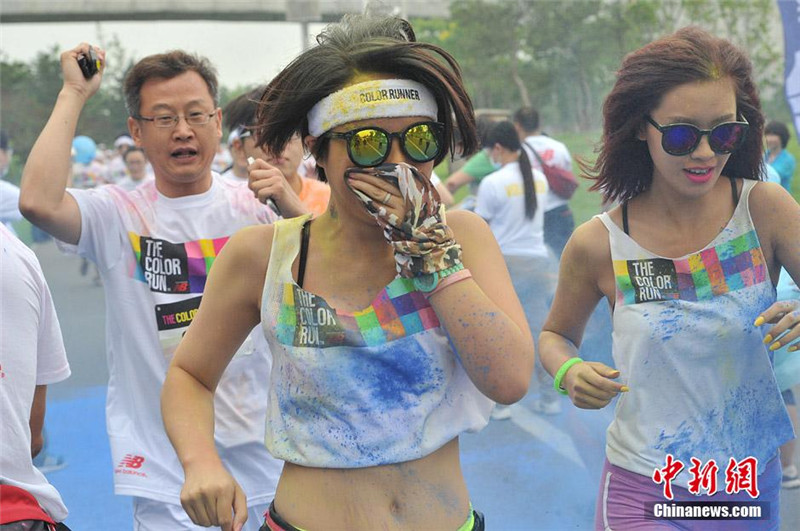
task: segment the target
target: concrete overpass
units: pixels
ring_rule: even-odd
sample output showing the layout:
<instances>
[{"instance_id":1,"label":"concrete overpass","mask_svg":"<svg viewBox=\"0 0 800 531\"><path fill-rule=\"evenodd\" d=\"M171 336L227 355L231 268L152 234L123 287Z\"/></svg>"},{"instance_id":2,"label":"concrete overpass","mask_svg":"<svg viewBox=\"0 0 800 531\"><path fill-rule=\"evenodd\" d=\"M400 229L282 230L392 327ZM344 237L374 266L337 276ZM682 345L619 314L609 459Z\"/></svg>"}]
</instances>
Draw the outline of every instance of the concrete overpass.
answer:
<instances>
[{"instance_id":1,"label":"concrete overpass","mask_svg":"<svg viewBox=\"0 0 800 531\"><path fill-rule=\"evenodd\" d=\"M0 0L0 23L120 21L175 20L262 21L325 22L338 20L345 13L363 12L366 8L384 13L393 13L400 16L429 18L448 17L450 0L213 0Z\"/></svg>"}]
</instances>

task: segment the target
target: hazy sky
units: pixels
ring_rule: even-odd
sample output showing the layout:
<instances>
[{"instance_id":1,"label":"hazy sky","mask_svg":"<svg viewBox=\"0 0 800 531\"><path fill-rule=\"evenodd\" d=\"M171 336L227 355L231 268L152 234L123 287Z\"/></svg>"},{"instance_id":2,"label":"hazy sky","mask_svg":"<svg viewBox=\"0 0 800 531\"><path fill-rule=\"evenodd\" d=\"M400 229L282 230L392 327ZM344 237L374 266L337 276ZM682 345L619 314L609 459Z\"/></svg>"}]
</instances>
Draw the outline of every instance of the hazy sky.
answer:
<instances>
[{"instance_id":1,"label":"hazy sky","mask_svg":"<svg viewBox=\"0 0 800 531\"><path fill-rule=\"evenodd\" d=\"M135 59L151 54L177 48L198 53L209 58L217 68L221 84L231 88L241 85L252 85L268 81L284 66L302 50L301 25L297 23L271 22L212 22L208 21L162 22L136 22L0 24L0 50L6 59L29 61L40 51L48 50L55 44L61 50L69 49L83 41L100 44L98 29L107 40L117 34L127 53ZM320 24L310 24L308 33L315 35L325 26ZM110 63L109 68L117 66Z\"/></svg>"}]
</instances>

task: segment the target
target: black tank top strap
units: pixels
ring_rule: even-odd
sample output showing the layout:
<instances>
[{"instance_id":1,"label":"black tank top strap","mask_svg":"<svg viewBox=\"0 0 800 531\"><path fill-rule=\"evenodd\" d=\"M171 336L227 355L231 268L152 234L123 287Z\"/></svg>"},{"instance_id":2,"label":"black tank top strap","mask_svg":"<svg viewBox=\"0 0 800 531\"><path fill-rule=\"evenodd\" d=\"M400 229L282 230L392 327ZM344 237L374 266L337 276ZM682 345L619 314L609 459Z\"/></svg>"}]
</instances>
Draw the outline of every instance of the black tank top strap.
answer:
<instances>
[{"instance_id":1,"label":"black tank top strap","mask_svg":"<svg viewBox=\"0 0 800 531\"><path fill-rule=\"evenodd\" d=\"M731 186L732 191L732 195L734 207L738 206L739 198L739 192L737 188L736 179L734 178L729 178Z\"/></svg>"},{"instance_id":2,"label":"black tank top strap","mask_svg":"<svg viewBox=\"0 0 800 531\"><path fill-rule=\"evenodd\" d=\"M311 218L303 224L301 235L301 245L300 249L298 273L297 284L301 289L303 286L308 249L310 234L310 230Z\"/></svg>"},{"instance_id":3,"label":"black tank top strap","mask_svg":"<svg viewBox=\"0 0 800 531\"><path fill-rule=\"evenodd\" d=\"M623 229L625 234L629 236L628 209L627 201L622 204L622 213Z\"/></svg>"}]
</instances>

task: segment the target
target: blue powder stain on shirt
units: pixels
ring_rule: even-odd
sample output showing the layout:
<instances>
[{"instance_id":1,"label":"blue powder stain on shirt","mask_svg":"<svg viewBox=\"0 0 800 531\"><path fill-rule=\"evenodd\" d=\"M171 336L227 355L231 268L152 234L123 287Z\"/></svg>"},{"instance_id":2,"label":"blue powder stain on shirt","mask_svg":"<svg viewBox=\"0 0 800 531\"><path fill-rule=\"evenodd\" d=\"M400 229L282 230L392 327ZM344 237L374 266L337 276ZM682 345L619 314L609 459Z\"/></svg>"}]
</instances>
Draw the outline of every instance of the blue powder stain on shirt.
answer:
<instances>
[{"instance_id":1,"label":"blue powder stain on shirt","mask_svg":"<svg viewBox=\"0 0 800 531\"><path fill-rule=\"evenodd\" d=\"M731 456L738 460L752 456L758 458L760 470L777 451L778 447L791 437L791 429L786 413L775 400L769 400L769 395L766 391L773 382L762 380L752 383L750 387L741 386L731 391L721 407L708 409L689 421L682 421L672 433L668 434L663 429L654 448L670 454L689 466L691 457L696 457L705 463L712 458L717 459L717 465L723 470ZM695 426L704 428L696 433Z\"/></svg>"},{"instance_id":2,"label":"blue powder stain on shirt","mask_svg":"<svg viewBox=\"0 0 800 531\"><path fill-rule=\"evenodd\" d=\"M430 356L415 340L408 340L392 344L378 352L374 352L367 364L354 363L350 368L354 375L361 383L370 396L372 403L366 406L372 410L378 405L383 409L405 408L415 405L421 396L439 387L445 378L441 370L432 366Z\"/></svg>"}]
</instances>

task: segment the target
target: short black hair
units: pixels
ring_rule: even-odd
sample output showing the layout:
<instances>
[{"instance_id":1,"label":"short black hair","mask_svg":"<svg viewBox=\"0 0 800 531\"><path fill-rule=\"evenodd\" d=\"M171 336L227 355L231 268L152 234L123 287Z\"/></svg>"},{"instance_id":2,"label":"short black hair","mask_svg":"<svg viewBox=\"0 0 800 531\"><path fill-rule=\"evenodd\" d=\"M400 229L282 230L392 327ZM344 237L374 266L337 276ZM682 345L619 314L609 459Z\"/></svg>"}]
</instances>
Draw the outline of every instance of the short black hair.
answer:
<instances>
[{"instance_id":1,"label":"short black hair","mask_svg":"<svg viewBox=\"0 0 800 531\"><path fill-rule=\"evenodd\" d=\"M147 159L145 151L141 147L135 146L130 146L128 150L122 155L123 161L126 162L130 154L137 152L141 152Z\"/></svg>"},{"instance_id":2,"label":"short black hair","mask_svg":"<svg viewBox=\"0 0 800 531\"><path fill-rule=\"evenodd\" d=\"M764 132L765 135L777 135L780 139L782 148L786 148L788 142L791 137L788 127L783 122L777 121L770 121L766 126Z\"/></svg>"},{"instance_id":3,"label":"short black hair","mask_svg":"<svg viewBox=\"0 0 800 531\"><path fill-rule=\"evenodd\" d=\"M532 107L522 107L515 112L512 118L513 122L521 127L523 131L528 132L537 131L539 128L540 120L538 111Z\"/></svg>"},{"instance_id":4,"label":"short black hair","mask_svg":"<svg viewBox=\"0 0 800 531\"><path fill-rule=\"evenodd\" d=\"M262 85L255 88L240 95L229 102L223 109L223 125L230 131L249 128L255 124L256 114L259 100L264 92L266 86Z\"/></svg>"}]
</instances>

